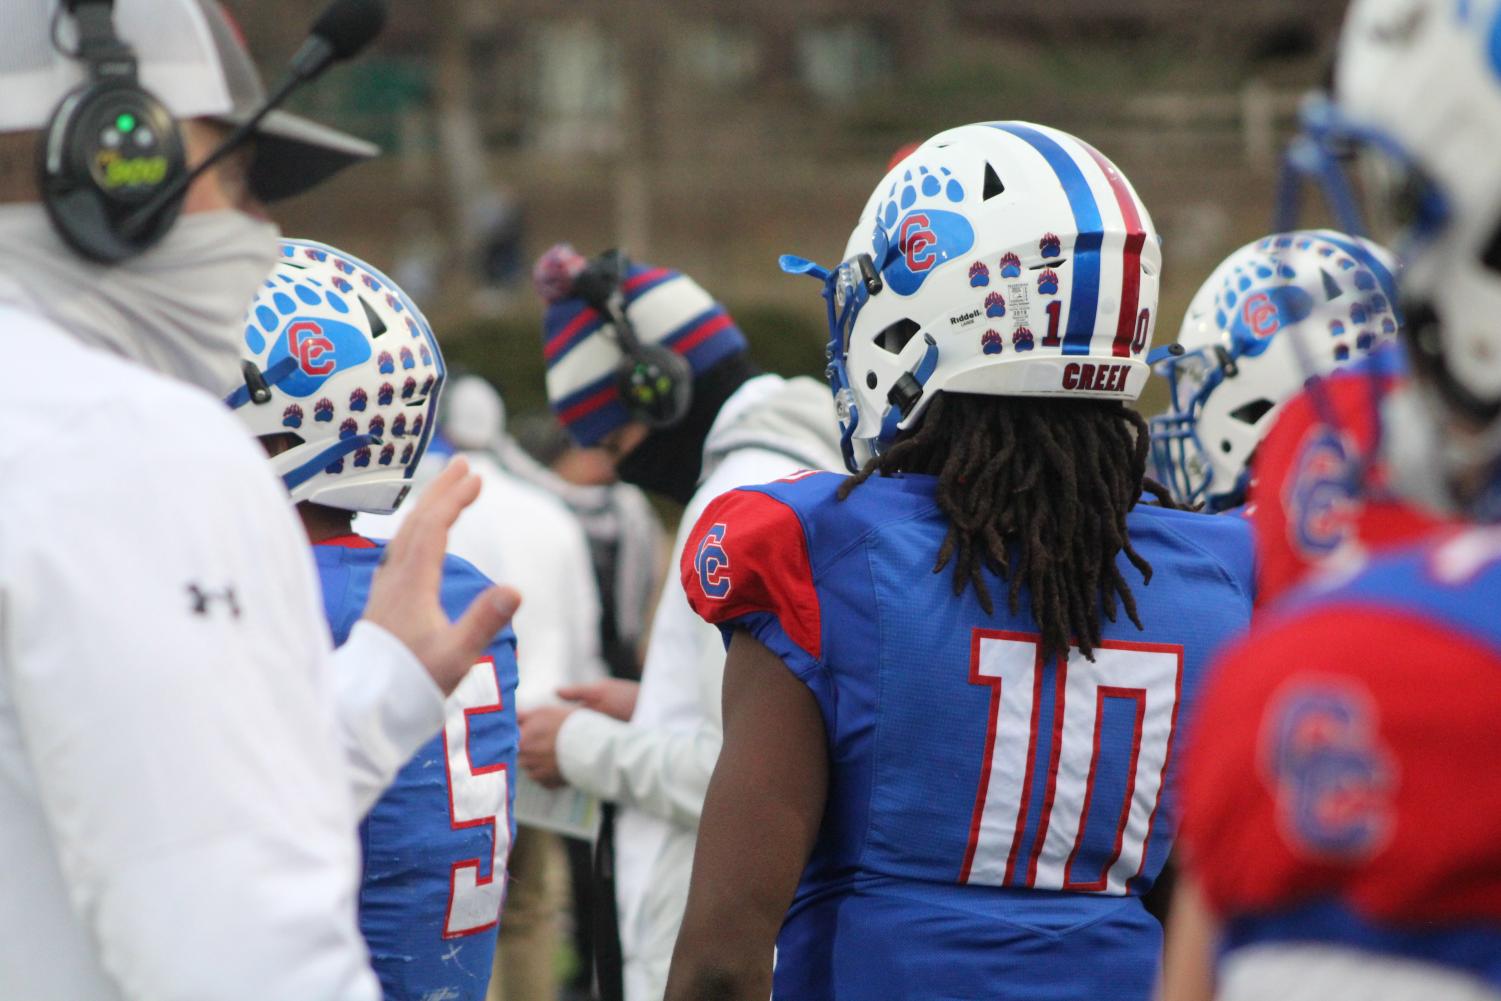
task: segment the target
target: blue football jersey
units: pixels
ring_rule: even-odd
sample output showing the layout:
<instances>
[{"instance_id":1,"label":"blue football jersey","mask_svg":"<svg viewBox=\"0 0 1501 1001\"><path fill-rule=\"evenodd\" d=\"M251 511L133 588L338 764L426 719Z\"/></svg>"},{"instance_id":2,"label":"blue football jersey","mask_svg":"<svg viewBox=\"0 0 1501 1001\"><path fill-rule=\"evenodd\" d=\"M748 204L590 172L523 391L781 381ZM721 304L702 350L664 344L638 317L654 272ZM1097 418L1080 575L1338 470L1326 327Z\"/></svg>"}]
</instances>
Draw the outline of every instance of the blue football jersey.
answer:
<instances>
[{"instance_id":1,"label":"blue football jersey","mask_svg":"<svg viewBox=\"0 0 1501 1001\"><path fill-rule=\"evenodd\" d=\"M920 475L870 479L842 502L834 496L843 476L818 473L724 494L701 517L684 555L683 578L693 606L708 621L749 630L807 684L820 707L828 736L830 784L822 829L779 937L774 997L781 999L1139 999L1149 998L1159 964L1161 929L1139 900L1162 869L1175 834L1174 748L1212 651L1249 625L1253 548L1245 521L1139 505L1128 517L1133 547L1153 565L1150 586L1121 558L1145 631L1120 614L1089 661L1078 653L1044 662L1025 590L1016 615L1008 611L1005 582L989 577L996 613L986 614L971 587L955 597L951 566L932 572L948 526L934 500L936 478Z\"/></svg>"},{"instance_id":2,"label":"blue football jersey","mask_svg":"<svg viewBox=\"0 0 1501 1001\"><path fill-rule=\"evenodd\" d=\"M519 736L514 700L517 678L514 634L508 628L495 639L481 662L449 696L445 730L419 749L361 823L363 874L358 915L386 1001L420 1001L434 997L452 1001L483 1001L490 980L499 915L504 896L506 864L514 834L512 770L516 760ZM328 617L336 644L343 643L364 609L383 546L353 535L314 546ZM455 620L491 582L468 563L451 555L446 558L440 596L445 611Z\"/></svg>"}]
</instances>

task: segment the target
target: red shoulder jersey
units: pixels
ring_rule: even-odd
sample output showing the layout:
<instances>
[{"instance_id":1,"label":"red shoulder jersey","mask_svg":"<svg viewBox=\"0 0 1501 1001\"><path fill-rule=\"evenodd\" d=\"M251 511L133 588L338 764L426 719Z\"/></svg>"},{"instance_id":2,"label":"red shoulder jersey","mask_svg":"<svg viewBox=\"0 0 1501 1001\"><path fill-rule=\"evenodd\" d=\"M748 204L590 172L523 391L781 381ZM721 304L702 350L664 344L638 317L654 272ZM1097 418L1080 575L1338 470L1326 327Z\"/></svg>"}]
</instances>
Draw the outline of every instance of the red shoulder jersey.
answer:
<instances>
[{"instance_id":1,"label":"red shoulder jersey","mask_svg":"<svg viewBox=\"0 0 1501 1001\"><path fill-rule=\"evenodd\" d=\"M1416 546L1392 549L1340 584L1304 589L1292 596L1217 662L1188 736L1180 839L1187 866L1223 924L1226 949L1276 942L1315 942L1345 946L1459 968L1501 988L1501 784L1494 772L1501 746L1501 529L1447 532Z\"/></svg>"},{"instance_id":2,"label":"red shoulder jersey","mask_svg":"<svg viewBox=\"0 0 1501 1001\"><path fill-rule=\"evenodd\" d=\"M1376 447L1380 400L1397 377L1361 369L1344 370L1322 380L1316 390L1305 390L1288 402L1255 453L1246 515L1252 523L1257 556L1257 606L1266 607L1321 566L1348 563L1358 556L1419 539L1445 522L1381 493L1381 470L1367 471L1365 484L1358 483L1357 464Z\"/></svg>"}]
</instances>

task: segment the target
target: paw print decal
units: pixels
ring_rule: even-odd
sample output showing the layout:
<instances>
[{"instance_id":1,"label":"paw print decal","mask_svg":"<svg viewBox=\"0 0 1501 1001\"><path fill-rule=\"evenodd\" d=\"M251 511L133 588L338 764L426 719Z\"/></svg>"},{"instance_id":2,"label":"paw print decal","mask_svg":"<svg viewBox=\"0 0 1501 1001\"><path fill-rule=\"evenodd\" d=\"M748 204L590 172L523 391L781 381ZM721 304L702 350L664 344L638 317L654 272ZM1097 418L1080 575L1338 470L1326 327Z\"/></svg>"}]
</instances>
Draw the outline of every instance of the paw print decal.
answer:
<instances>
[{"instance_id":1,"label":"paw print decal","mask_svg":"<svg viewBox=\"0 0 1501 1001\"><path fill-rule=\"evenodd\" d=\"M289 428L298 428L302 425L304 414L302 407L294 403L289 405L284 409L282 417L282 425Z\"/></svg>"},{"instance_id":2,"label":"paw print decal","mask_svg":"<svg viewBox=\"0 0 1501 1001\"><path fill-rule=\"evenodd\" d=\"M371 418L368 427L368 433L373 436L379 438L383 437L385 433L385 420L382 416L377 414Z\"/></svg>"},{"instance_id":3,"label":"paw print decal","mask_svg":"<svg viewBox=\"0 0 1501 1001\"><path fill-rule=\"evenodd\" d=\"M394 444L388 443L383 446L379 455L378 461L381 466L389 466L394 458L395 452L395 448Z\"/></svg>"},{"instance_id":4,"label":"paw print decal","mask_svg":"<svg viewBox=\"0 0 1501 1001\"><path fill-rule=\"evenodd\" d=\"M1012 339L1014 350L1018 352L1024 352L1032 350L1034 346L1034 338L1033 334L1027 326L1020 326L1012 333Z\"/></svg>"},{"instance_id":5,"label":"paw print decal","mask_svg":"<svg viewBox=\"0 0 1501 1001\"><path fill-rule=\"evenodd\" d=\"M971 287L984 287L989 285L990 279L989 269L982 261L975 261L971 266L969 270L969 279Z\"/></svg>"},{"instance_id":6,"label":"paw print decal","mask_svg":"<svg viewBox=\"0 0 1501 1001\"><path fill-rule=\"evenodd\" d=\"M1056 272L1049 268L1040 272L1038 279L1038 292L1043 295L1056 295L1059 289L1059 278Z\"/></svg>"},{"instance_id":7,"label":"paw print decal","mask_svg":"<svg viewBox=\"0 0 1501 1001\"><path fill-rule=\"evenodd\" d=\"M386 302L389 308L398 313L404 312L404 307L398 298L392 294L387 293L385 297Z\"/></svg>"},{"instance_id":8,"label":"paw print decal","mask_svg":"<svg viewBox=\"0 0 1501 1001\"><path fill-rule=\"evenodd\" d=\"M1042 257L1046 259L1055 259L1061 256L1062 249L1060 237L1051 232L1049 232L1042 236L1039 242L1039 250Z\"/></svg>"},{"instance_id":9,"label":"paw print decal","mask_svg":"<svg viewBox=\"0 0 1501 1001\"><path fill-rule=\"evenodd\" d=\"M987 329L981 337L982 352L987 355L1001 354L1003 348L1003 341L1000 333L993 329Z\"/></svg>"},{"instance_id":10,"label":"paw print decal","mask_svg":"<svg viewBox=\"0 0 1501 1001\"><path fill-rule=\"evenodd\" d=\"M377 399L378 405L385 406L393 402L395 391L391 383L387 382L381 384L377 392Z\"/></svg>"},{"instance_id":11,"label":"paw print decal","mask_svg":"<svg viewBox=\"0 0 1501 1001\"><path fill-rule=\"evenodd\" d=\"M1019 257L1014 253L1007 252L1000 260L1000 272L1003 278L1015 278L1020 276L1021 272L1021 262Z\"/></svg>"},{"instance_id":12,"label":"paw print decal","mask_svg":"<svg viewBox=\"0 0 1501 1001\"><path fill-rule=\"evenodd\" d=\"M372 276L368 274L362 274L362 280L365 286L372 291L379 292L382 290L381 284Z\"/></svg>"},{"instance_id":13,"label":"paw print decal","mask_svg":"<svg viewBox=\"0 0 1501 1001\"><path fill-rule=\"evenodd\" d=\"M408 443L402 450L400 461L402 465L409 465L414 454L414 444Z\"/></svg>"},{"instance_id":14,"label":"paw print decal","mask_svg":"<svg viewBox=\"0 0 1501 1001\"><path fill-rule=\"evenodd\" d=\"M267 284L271 291L262 293L253 311L255 325L246 328L245 343L255 353L267 351L263 367L270 370L290 360L296 367L277 384L281 393L296 399L306 399L320 392L325 383L338 372L364 363L371 357L372 348L362 332L332 315L336 308L326 305L322 285L305 278L295 281L280 275L285 287Z\"/></svg>"},{"instance_id":15,"label":"paw print decal","mask_svg":"<svg viewBox=\"0 0 1501 1001\"><path fill-rule=\"evenodd\" d=\"M415 337L413 338L420 336L419 329L415 321L410 316L406 316L404 319L410 336Z\"/></svg>"},{"instance_id":16,"label":"paw print decal","mask_svg":"<svg viewBox=\"0 0 1501 1001\"><path fill-rule=\"evenodd\" d=\"M967 217L951 209L965 199L965 189L946 167L937 167L935 172L919 165L915 171L907 170L901 180L893 183L877 213L878 226L877 245L894 244L896 252L882 271L887 284L899 296L909 296L917 292L935 267L970 251L974 244L974 231Z\"/></svg>"},{"instance_id":17,"label":"paw print decal","mask_svg":"<svg viewBox=\"0 0 1501 1001\"><path fill-rule=\"evenodd\" d=\"M349 409L353 412L361 412L365 410L368 402L368 393L362 388L356 388L351 394L349 404Z\"/></svg>"},{"instance_id":18,"label":"paw print decal","mask_svg":"<svg viewBox=\"0 0 1501 1001\"><path fill-rule=\"evenodd\" d=\"M1333 353L1334 357L1337 362L1342 362L1347 361L1350 357L1350 350L1348 344L1343 342L1339 342L1334 345Z\"/></svg>"},{"instance_id":19,"label":"paw print decal","mask_svg":"<svg viewBox=\"0 0 1501 1001\"><path fill-rule=\"evenodd\" d=\"M347 418L340 423L339 432L339 438L342 440L352 437L358 432L358 425L354 418Z\"/></svg>"},{"instance_id":20,"label":"paw print decal","mask_svg":"<svg viewBox=\"0 0 1501 1001\"><path fill-rule=\"evenodd\" d=\"M1346 331L1345 325L1342 321L1335 319L1330 322L1329 327L1329 332L1332 337L1339 337L1344 335Z\"/></svg>"},{"instance_id":21,"label":"paw print decal","mask_svg":"<svg viewBox=\"0 0 1501 1001\"><path fill-rule=\"evenodd\" d=\"M421 392L425 396L431 393L435 382L435 377L429 374L423 382Z\"/></svg>"},{"instance_id":22,"label":"paw print decal","mask_svg":"<svg viewBox=\"0 0 1501 1001\"><path fill-rule=\"evenodd\" d=\"M344 458L339 458L325 468L325 472L329 474L339 474L343 472L344 468Z\"/></svg>"},{"instance_id":23,"label":"paw print decal","mask_svg":"<svg viewBox=\"0 0 1501 1001\"><path fill-rule=\"evenodd\" d=\"M402 368L407 371L415 367L415 363L414 356L409 348L404 347L400 349L400 357Z\"/></svg>"},{"instance_id":24,"label":"paw print decal","mask_svg":"<svg viewBox=\"0 0 1501 1001\"><path fill-rule=\"evenodd\" d=\"M405 436L407 431L407 422L404 414L398 414L392 421L390 430L393 437L399 438Z\"/></svg>"},{"instance_id":25,"label":"paw print decal","mask_svg":"<svg viewBox=\"0 0 1501 1001\"><path fill-rule=\"evenodd\" d=\"M425 345L420 346L420 359L424 367L430 367L432 364L432 355L430 349Z\"/></svg>"},{"instance_id":26,"label":"paw print decal","mask_svg":"<svg viewBox=\"0 0 1501 1001\"><path fill-rule=\"evenodd\" d=\"M328 422L332 421L334 410L334 406L331 400L327 398L322 398L317 401L314 408L314 415L315 421L322 422Z\"/></svg>"},{"instance_id":27,"label":"paw print decal","mask_svg":"<svg viewBox=\"0 0 1501 1001\"><path fill-rule=\"evenodd\" d=\"M411 427L411 434L415 437L420 437L424 423L423 417L420 414L413 419Z\"/></svg>"},{"instance_id":28,"label":"paw print decal","mask_svg":"<svg viewBox=\"0 0 1501 1001\"><path fill-rule=\"evenodd\" d=\"M378 369L381 374L392 374L395 370L395 365L393 356L388 351L382 351L378 356L377 361Z\"/></svg>"},{"instance_id":29,"label":"paw print decal","mask_svg":"<svg viewBox=\"0 0 1501 1001\"><path fill-rule=\"evenodd\" d=\"M354 454L353 465L357 468L364 468L369 466L371 461L371 449L368 447L360 447Z\"/></svg>"},{"instance_id":30,"label":"paw print decal","mask_svg":"<svg viewBox=\"0 0 1501 1001\"><path fill-rule=\"evenodd\" d=\"M998 291L987 294L985 301L985 315L989 318L1003 318L1007 312L1004 298Z\"/></svg>"},{"instance_id":31,"label":"paw print decal","mask_svg":"<svg viewBox=\"0 0 1501 1001\"><path fill-rule=\"evenodd\" d=\"M417 384L415 378L408 377L404 380L401 392L401 398L405 400L410 399L416 391Z\"/></svg>"}]
</instances>

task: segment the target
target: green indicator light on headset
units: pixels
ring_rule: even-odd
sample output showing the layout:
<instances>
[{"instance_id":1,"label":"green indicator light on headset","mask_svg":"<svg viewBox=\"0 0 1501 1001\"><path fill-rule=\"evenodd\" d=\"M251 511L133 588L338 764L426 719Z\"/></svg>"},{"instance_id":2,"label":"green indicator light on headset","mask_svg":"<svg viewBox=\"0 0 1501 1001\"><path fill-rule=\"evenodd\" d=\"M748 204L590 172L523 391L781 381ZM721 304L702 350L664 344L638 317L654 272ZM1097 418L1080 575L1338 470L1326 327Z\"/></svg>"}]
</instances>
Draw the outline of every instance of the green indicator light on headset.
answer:
<instances>
[{"instance_id":1,"label":"green indicator light on headset","mask_svg":"<svg viewBox=\"0 0 1501 1001\"><path fill-rule=\"evenodd\" d=\"M131 113L121 113L117 118L115 124L119 132L128 134L136 129L137 120Z\"/></svg>"}]
</instances>

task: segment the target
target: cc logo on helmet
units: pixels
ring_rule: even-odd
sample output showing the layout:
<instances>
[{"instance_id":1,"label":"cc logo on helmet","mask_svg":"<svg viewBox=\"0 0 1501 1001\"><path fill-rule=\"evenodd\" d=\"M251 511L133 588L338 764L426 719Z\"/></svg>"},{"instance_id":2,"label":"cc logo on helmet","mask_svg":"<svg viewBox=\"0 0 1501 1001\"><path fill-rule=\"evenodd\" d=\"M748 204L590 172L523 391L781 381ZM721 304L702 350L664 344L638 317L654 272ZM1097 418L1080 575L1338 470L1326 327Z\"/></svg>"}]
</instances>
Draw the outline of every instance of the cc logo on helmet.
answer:
<instances>
[{"instance_id":1,"label":"cc logo on helmet","mask_svg":"<svg viewBox=\"0 0 1501 1001\"><path fill-rule=\"evenodd\" d=\"M695 567L700 586L706 597L716 600L724 600L731 591L731 583L728 573L730 562L723 544L726 528L725 524L719 523L711 527L700 541L695 554Z\"/></svg>"},{"instance_id":2,"label":"cc logo on helmet","mask_svg":"<svg viewBox=\"0 0 1501 1001\"><path fill-rule=\"evenodd\" d=\"M937 253L931 249L937 240L930 218L926 213L919 212L907 216L902 222L899 233L898 247L903 254L909 270L915 273L928 271L937 262Z\"/></svg>"},{"instance_id":3,"label":"cc logo on helmet","mask_svg":"<svg viewBox=\"0 0 1501 1001\"><path fill-rule=\"evenodd\" d=\"M1247 328L1258 338L1267 338L1276 333L1281 326L1276 305L1266 293L1257 293L1247 297L1242 307L1242 318Z\"/></svg>"},{"instance_id":4,"label":"cc logo on helmet","mask_svg":"<svg viewBox=\"0 0 1501 1001\"><path fill-rule=\"evenodd\" d=\"M335 345L324 333L323 329L318 323L308 320L299 320L290 324L286 331L288 353L295 357L301 370L310 375L320 376L329 374L336 368L336 360L332 357Z\"/></svg>"}]
</instances>

